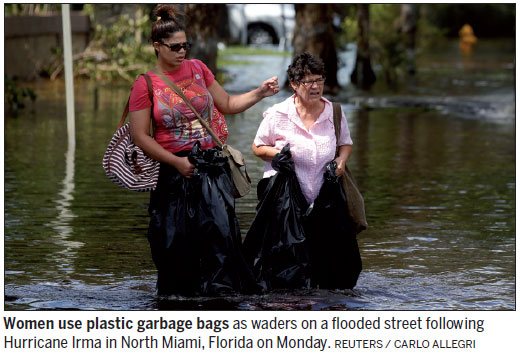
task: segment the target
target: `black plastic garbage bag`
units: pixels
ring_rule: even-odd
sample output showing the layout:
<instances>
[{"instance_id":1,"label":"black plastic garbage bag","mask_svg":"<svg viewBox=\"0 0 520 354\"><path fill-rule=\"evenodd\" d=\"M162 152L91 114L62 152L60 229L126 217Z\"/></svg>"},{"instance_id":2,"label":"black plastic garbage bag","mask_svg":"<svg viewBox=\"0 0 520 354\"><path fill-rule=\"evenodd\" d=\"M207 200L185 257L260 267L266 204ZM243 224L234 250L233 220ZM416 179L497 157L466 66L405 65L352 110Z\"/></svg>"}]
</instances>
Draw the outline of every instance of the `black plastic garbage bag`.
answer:
<instances>
[{"instance_id":1,"label":"black plastic garbage bag","mask_svg":"<svg viewBox=\"0 0 520 354\"><path fill-rule=\"evenodd\" d=\"M310 248L310 262L312 266L312 287L318 287L322 289L351 289L355 286L362 268L362 264L354 226L349 222L347 201L339 179L335 174L336 162L332 161L327 167L324 177L324 182L308 216L304 221L306 233Z\"/></svg>"},{"instance_id":2,"label":"black plastic garbage bag","mask_svg":"<svg viewBox=\"0 0 520 354\"><path fill-rule=\"evenodd\" d=\"M310 287L309 250L303 227L302 219L307 209L308 204L302 192L296 176L289 143L274 158L271 163L277 174L260 182L258 188L259 200L256 217L253 221L244 241L244 251L248 264L253 268L253 272L260 286L265 290L270 290L274 288L286 288L293 289Z\"/></svg>"},{"instance_id":3,"label":"black plastic garbage bag","mask_svg":"<svg viewBox=\"0 0 520 354\"><path fill-rule=\"evenodd\" d=\"M246 264L242 250L240 230L234 209L234 198L232 194L232 181L226 157L220 156L218 148L202 150L198 141L188 155L188 159L196 166L195 175L191 179L184 178L174 167L161 163L159 181L157 187L151 194L149 212L151 217L148 234L153 259L158 271L157 291L159 295L182 295L186 296L227 294L237 292L253 292L257 287L250 269Z\"/></svg>"}]
</instances>

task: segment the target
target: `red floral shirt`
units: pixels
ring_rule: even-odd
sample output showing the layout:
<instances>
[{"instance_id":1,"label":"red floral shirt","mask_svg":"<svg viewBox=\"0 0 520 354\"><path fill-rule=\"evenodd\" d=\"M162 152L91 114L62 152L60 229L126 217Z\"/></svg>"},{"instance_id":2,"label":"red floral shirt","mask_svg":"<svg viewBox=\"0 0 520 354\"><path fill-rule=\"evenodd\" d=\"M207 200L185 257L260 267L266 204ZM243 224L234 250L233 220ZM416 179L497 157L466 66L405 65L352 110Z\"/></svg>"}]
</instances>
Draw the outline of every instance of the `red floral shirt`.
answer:
<instances>
[{"instance_id":1,"label":"red floral shirt","mask_svg":"<svg viewBox=\"0 0 520 354\"><path fill-rule=\"evenodd\" d=\"M147 72L152 81L154 105L153 116L153 128L155 140L168 151L173 153L183 150L190 150L195 142L199 140L203 149L216 146L212 138L200 122L196 116L181 98L159 78L151 72ZM207 89L213 82L215 78L212 72L199 60L193 59L191 60L184 60L180 67L174 71L164 73L180 88L204 120L211 124L220 140L224 142L227 137L227 129L220 128L219 121L224 118L215 111L212 97ZM147 85L144 77L140 76L133 85L130 100L130 111L137 111L151 107L151 102L149 98ZM210 123L210 111L214 121Z\"/></svg>"}]
</instances>

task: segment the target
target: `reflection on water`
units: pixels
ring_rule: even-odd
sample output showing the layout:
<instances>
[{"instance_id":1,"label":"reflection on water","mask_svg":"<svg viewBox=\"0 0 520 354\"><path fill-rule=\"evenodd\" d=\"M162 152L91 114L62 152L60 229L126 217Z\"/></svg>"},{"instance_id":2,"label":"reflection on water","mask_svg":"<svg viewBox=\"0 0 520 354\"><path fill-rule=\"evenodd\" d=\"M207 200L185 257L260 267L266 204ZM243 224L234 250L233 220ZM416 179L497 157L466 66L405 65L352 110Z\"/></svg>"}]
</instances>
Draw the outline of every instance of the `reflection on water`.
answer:
<instances>
[{"instance_id":1,"label":"reflection on water","mask_svg":"<svg viewBox=\"0 0 520 354\"><path fill-rule=\"evenodd\" d=\"M73 230L71 225L72 219L77 216L71 210L72 203L74 199L73 195L74 189L74 169L75 141L74 137L68 139L67 151L65 155L66 166L65 179L62 181L63 187L57 195L61 198L56 200L56 208L59 213L55 219L48 224L56 231L53 235L53 240L61 249L50 255L51 258L54 258L60 270L66 273L70 274L74 273L74 261L77 253L75 250L83 246L85 242L77 241L70 241L69 238L72 234Z\"/></svg>"},{"instance_id":2,"label":"reflection on water","mask_svg":"<svg viewBox=\"0 0 520 354\"><path fill-rule=\"evenodd\" d=\"M146 240L148 194L122 190L107 179L101 167L103 152L117 124L129 88L101 88L99 110L94 110L92 86L77 84L77 141L75 150L66 146L65 110L61 101L63 87L52 84L38 87L39 101L36 108L16 118L5 117L5 309L102 309L119 310L142 309L178 310L319 310L323 309L346 310L433 310L498 310L515 308L515 149L514 117L482 103L505 92L504 104L513 105L512 70L501 66L486 74L479 72L479 80L493 82L496 88L478 91L479 99L464 100L472 94L470 87L459 101L460 107L489 108L486 118L461 115L459 109L436 109L434 103L445 100L432 94L419 96L376 95L372 109L363 109L349 99L342 99L355 144L350 166L365 197L369 229L359 235L364 268L354 291L331 291L317 290L273 293L268 295L215 298L158 298L154 297L155 271ZM265 109L290 94L283 91L276 97L266 99L243 114L228 117L230 143L245 154L254 188L262 175L263 163L251 154L250 145ZM243 234L254 217L257 200L254 192L237 201L237 212ZM405 105L409 96L412 102L432 101L432 105ZM395 97L399 107L379 103Z\"/></svg>"}]
</instances>

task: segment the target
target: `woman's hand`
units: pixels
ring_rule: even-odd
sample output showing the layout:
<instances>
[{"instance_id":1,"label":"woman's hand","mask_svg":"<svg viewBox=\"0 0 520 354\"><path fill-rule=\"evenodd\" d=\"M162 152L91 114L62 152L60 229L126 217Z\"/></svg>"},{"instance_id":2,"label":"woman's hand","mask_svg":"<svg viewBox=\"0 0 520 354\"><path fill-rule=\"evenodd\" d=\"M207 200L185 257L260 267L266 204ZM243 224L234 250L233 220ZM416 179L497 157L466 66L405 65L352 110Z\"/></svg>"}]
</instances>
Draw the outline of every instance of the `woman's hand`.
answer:
<instances>
[{"instance_id":1,"label":"woman's hand","mask_svg":"<svg viewBox=\"0 0 520 354\"><path fill-rule=\"evenodd\" d=\"M176 168L183 177L190 178L194 175L195 166L189 162L188 157L179 157L166 150L155 140L149 135L150 127L150 107L143 110L130 112L130 131L134 143L142 149L150 157L160 162L168 164Z\"/></svg>"},{"instance_id":2,"label":"woman's hand","mask_svg":"<svg viewBox=\"0 0 520 354\"><path fill-rule=\"evenodd\" d=\"M336 158L335 160L337 167L335 171L336 176L340 177L341 176L345 173L345 169L346 161L340 157Z\"/></svg>"},{"instance_id":3,"label":"woman's hand","mask_svg":"<svg viewBox=\"0 0 520 354\"><path fill-rule=\"evenodd\" d=\"M230 96L220 85L216 80L208 87L208 91L210 92L217 107L223 114L234 114L242 112L249 108L264 98L274 95L280 91L278 84L278 78L275 76L265 81L257 88L244 94Z\"/></svg>"},{"instance_id":4,"label":"woman's hand","mask_svg":"<svg viewBox=\"0 0 520 354\"><path fill-rule=\"evenodd\" d=\"M277 76L275 76L271 78L267 80L266 80L260 85L259 90L262 98L268 97L274 95L280 91Z\"/></svg>"},{"instance_id":5,"label":"woman's hand","mask_svg":"<svg viewBox=\"0 0 520 354\"><path fill-rule=\"evenodd\" d=\"M188 159L188 157L179 157L176 161L174 167L178 170L180 174L186 178L191 178L194 174L195 165L192 164Z\"/></svg>"},{"instance_id":6,"label":"woman's hand","mask_svg":"<svg viewBox=\"0 0 520 354\"><path fill-rule=\"evenodd\" d=\"M346 165L347 162L352 152L352 146L350 145L343 145L339 147L338 156L335 160L337 167L335 171L336 176L340 177L341 176L345 173Z\"/></svg>"}]
</instances>

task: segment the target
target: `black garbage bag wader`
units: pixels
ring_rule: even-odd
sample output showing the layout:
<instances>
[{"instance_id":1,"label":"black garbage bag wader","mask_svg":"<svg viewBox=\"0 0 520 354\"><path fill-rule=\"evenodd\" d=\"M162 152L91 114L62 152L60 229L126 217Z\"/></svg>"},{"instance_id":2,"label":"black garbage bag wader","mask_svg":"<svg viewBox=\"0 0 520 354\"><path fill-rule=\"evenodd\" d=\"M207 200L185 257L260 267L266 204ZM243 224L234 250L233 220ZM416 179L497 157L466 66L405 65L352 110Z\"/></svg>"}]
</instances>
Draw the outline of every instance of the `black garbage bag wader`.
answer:
<instances>
[{"instance_id":1,"label":"black garbage bag wader","mask_svg":"<svg viewBox=\"0 0 520 354\"><path fill-rule=\"evenodd\" d=\"M350 289L354 288L362 268L362 263L354 227L348 217L348 206L345 195L338 178L335 174L336 164L333 160L327 167L324 177L324 182L314 203L312 210L304 222L306 232L310 245L310 260L312 267L312 287L323 289Z\"/></svg>"},{"instance_id":2,"label":"black garbage bag wader","mask_svg":"<svg viewBox=\"0 0 520 354\"><path fill-rule=\"evenodd\" d=\"M171 165L161 164L157 188L151 192L149 211L150 221L148 236L153 260L158 271L157 290L159 295L177 295L190 296L227 294L239 292L250 293L256 290L256 285L251 271L245 261L242 251L240 231L234 208L234 198L232 194L232 181L227 159L219 154L218 148L202 150L198 141L189 153L183 152L196 167L195 176L189 179L185 178Z\"/></svg>"},{"instance_id":3,"label":"black garbage bag wader","mask_svg":"<svg viewBox=\"0 0 520 354\"><path fill-rule=\"evenodd\" d=\"M310 287L310 278L308 244L301 220L308 206L296 176L289 143L273 159L272 166L278 173L268 179L261 180L258 186L259 203L257 207L257 213L247 234L244 241L244 252L248 263L252 268L258 283L265 291L277 288L297 289Z\"/></svg>"},{"instance_id":4,"label":"black garbage bag wader","mask_svg":"<svg viewBox=\"0 0 520 354\"><path fill-rule=\"evenodd\" d=\"M278 288L296 289L300 288L351 289L355 286L361 270L361 259L354 231L347 219L348 211L345 195L335 174L335 162L330 162L324 177L324 182L316 199L310 208L303 194L296 176L289 143L273 159L272 166L278 173L270 178L261 180L257 188L259 199L256 216L246 236L244 243L244 252L248 263L252 268L257 281L266 291Z\"/></svg>"}]
</instances>

